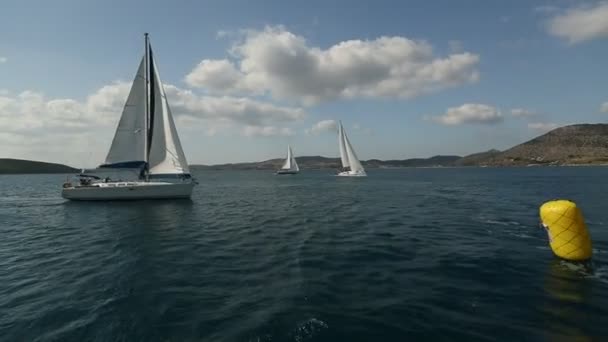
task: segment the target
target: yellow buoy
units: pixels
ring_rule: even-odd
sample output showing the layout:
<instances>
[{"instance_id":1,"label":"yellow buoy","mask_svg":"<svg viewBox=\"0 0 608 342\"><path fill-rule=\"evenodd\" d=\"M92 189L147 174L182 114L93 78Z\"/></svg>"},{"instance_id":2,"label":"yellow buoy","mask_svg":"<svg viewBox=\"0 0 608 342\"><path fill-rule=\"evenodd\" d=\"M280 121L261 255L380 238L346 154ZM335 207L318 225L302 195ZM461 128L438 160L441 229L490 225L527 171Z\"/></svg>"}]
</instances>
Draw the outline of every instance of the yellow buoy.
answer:
<instances>
[{"instance_id":1,"label":"yellow buoy","mask_svg":"<svg viewBox=\"0 0 608 342\"><path fill-rule=\"evenodd\" d=\"M558 257L568 260L577 261L582 261L590 259L592 254L591 240L585 224L583 216L581 211L574 202L566 200L555 200L544 203L540 208L540 216L543 226L546 230L549 238L551 248Z\"/></svg>"}]
</instances>

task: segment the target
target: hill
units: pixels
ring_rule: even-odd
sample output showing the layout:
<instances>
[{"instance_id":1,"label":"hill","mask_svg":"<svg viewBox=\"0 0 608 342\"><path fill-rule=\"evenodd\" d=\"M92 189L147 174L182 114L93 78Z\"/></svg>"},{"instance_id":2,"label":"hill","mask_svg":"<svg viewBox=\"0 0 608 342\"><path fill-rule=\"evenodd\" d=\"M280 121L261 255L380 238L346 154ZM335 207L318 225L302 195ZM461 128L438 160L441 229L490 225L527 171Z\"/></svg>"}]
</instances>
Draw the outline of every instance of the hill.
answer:
<instances>
[{"instance_id":1,"label":"hill","mask_svg":"<svg viewBox=\"0 0 608 342\"><path fill-rule=\"evenodd\" d=\"M65 165L52 163L6 158L0 158L0 174L33 174L56 173L71 173L78 172L78 170Z\"/></svg>"},{"instance_id":2,"label":"hill","mask_svg":"<svg viewBox=\"0 0 608 342\"><path fill-rule=\"evenodd\" d=\"M374 159L362 161L362 165L367 168L388 168L411 167L433 167L452 166L455 161L462 158L459 156L435 156L430 158L418 158L399 160L382 160ZM230 169L239 170L276 170L282 166L284 159L272 159L260 162L226 164L212 165L192 165L192 168L197 169L224 170ZM300 169L336 169L340 167L341 163L339 158L331 158L320 156L298 156L296 158Z\"/></svg>"},{"instance_id":3,"label":"hill","mask_svg":"<svg viewBox=\"0 0 608 342\"><path fill-rule=\"evenodd\" d=\"M579 165L608 164L608 124L578 124L561 127L504 151L491 150L462 157L456 156L436 156L429 158L418 158L399 160L383 160L373 159L361 162L367 168L431 167L454 166L521 166L544 165ZM210 166L194 166L195 168L216 169L259 169L264 170L277 169L283 164L283 159L272 159L261 162L214 165ZM336 168L340 167L340 158L330 158L319 156L302 156L296 158L301 169L315 169Z\"/></svg>"},{"instance_id":4,"label":"hill","mask_svg":"<svg viewBox=\"0 0 608 342\"><path fill-rule=\"evenodd\" d=\"M486 164L488 160L500 154L502 152L496 149L492 149L485 152L482 152L469 155L459 159L454 162L454 166L482 166Z\"/></svg>"},{"instance_id":5,"label":"hill","mask_svg":"<svg viewBox=\"0 0 608 342\"><path fill-rule=\"evenodd\" d=\"M558 128L538 137L497 154L491 155L478 161L480 163L495 166L544 165L570 165L603 164L608 163L608 124L577 124Z\"/></svg>"}]
</instances>

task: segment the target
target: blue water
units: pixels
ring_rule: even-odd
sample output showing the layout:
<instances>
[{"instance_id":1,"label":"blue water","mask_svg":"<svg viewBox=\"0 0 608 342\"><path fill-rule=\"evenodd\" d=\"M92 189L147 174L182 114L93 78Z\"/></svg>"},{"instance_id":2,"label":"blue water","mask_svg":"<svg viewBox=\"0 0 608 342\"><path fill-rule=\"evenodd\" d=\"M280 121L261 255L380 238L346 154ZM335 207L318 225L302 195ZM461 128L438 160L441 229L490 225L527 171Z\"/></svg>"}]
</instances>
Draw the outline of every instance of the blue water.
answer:
<instances>
[{"instance_id":1,"label":"blue water","mask_svg":"<svg viewBox=\"0 0 608 342\"><path fill-rule=\"evenodd\" d=\"M206 171L194 174L200 182L191 201L155 201L92 203L65 202L59 195L64 175L0 176L0 341L397 341L412 340L511 341L608 340L608 168L570 168L369 170L369 177L348 179L329 176L329 171L308 171L296 176L275 176L268 172ZM556 198L570 198L582 206L594 244L594 260L592 269L557 260L549 248L545 233L538 226L538 208L544 201Z\"/></svg>"}]
</instances>

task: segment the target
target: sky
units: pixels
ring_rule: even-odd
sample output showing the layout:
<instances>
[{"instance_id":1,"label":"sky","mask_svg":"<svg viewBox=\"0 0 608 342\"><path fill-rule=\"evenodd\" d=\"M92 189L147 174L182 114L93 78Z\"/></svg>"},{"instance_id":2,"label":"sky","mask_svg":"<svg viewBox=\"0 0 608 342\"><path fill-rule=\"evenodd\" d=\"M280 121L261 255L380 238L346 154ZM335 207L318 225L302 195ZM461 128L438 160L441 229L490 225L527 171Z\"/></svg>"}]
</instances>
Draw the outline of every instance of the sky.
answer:
<instances>
[{"instance_id":1,"label":"sky","mask_svg":"<svg viewBox=\"0 0 608 342\"><path fill-rule=\"evenodd\" d=\"M3 0L0 15L0 156L65 163L73 166L92 167L104 162L143 50L143 32L149 32L156 60L189 164L210 164L251 161L282 157L290 143L296 155L338 156L336 121L341 120L360 159L400 159L438 155L464 155L492 149L505 149L565 124L606 122L608 111L608 1L557 0L553 1L500 0L370 1L335 0L283 1L266 0L160 1L93 1L61 0L55 1Z\"/></svg>"}]
</instances>

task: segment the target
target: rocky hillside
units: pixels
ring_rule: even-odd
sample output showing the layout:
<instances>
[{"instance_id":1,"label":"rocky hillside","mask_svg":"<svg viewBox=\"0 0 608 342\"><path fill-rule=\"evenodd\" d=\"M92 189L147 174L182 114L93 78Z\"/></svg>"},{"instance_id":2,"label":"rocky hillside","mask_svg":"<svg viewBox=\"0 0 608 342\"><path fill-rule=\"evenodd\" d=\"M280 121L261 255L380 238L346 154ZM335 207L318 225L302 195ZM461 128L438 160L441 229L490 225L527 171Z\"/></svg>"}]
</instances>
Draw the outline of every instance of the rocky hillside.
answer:
<instances>
[{"instance_id":1,"label":"rocky hillside","mask_svg":"<svg viewBox=\"0 0 608 342\"><path fill-rule=\"evenodd\" d=\"M477 153L466 156L459 159L454 162L454 166L483 166L487 160L497 156L502 152L495 149L491 149L491 150L484 152Z\"/></svg>"},{"instance_id":2,"label":"rocky hillside","mask_svg":"<svg viewBox=\"0 0 608 342\"><path fill-rule=\"evenodd\" d=\"M598 164L608 163L608 124L578 124L558 128L538 137L500 153L479 160L477 164L484 164L494 166L543 165Z\"/></svg>"},{"instance_id":3,"label":"rocky hillside","mask_svg":"<svg viewBox=\"0 0 608 342\"><path fill-rule=\"evenodd\" d=\"M28 174L59 173L73 173L79 170L60 164L33 161L7 158L0 158L0 174Z\"/></svg>"}]
</instances>

